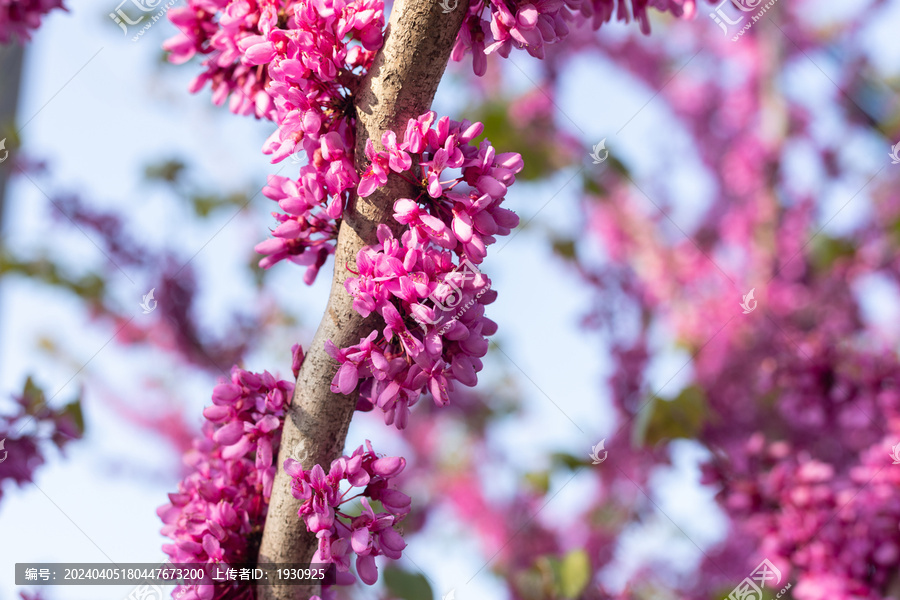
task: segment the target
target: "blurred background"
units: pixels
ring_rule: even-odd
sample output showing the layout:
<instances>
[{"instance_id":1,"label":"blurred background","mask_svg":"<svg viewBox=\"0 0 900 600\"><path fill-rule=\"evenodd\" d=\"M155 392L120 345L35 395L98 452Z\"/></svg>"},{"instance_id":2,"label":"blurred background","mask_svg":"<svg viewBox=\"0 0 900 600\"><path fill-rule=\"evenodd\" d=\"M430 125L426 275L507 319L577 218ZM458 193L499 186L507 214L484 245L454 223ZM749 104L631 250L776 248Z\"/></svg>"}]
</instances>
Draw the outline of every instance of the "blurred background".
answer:
<instances>
[{"instance_id":1,"label":"blurred background","mask_svg":"<svg viewBox=\"0 0 900 600\"><path fill-rule=\"evenodd\" d=\"M891 450L900 440L896 394L898 323L898 194L900 115L898 109L900 1L845 3L830 1L778 2L742 37L710 16L743 17L731 4L697 5L692 19L651 11L649 37L634 23L612 21L596 32L576 29L541 62L515 50L509 59L490 58L487 76L475 79L469 58L449 66L433 107L439 115L482 120L497 151L521 151L528 166L506 200L522 219L519 230L497 244L483 265L500 297L487 314L501 325L475 390L460 390L446 410L420 400L404 433L384 426L378 413L358 413L348 435L347 452L369 439L381 453L408 456L406 488L416 507L406 526L407 551L375 587L356 586L346 598L495 598L722 598L767 557L794 587L781 598L897 598L900 545ZM276 126L211 105L209 89L188 93L198 65L169 65L160 46L176 29L163 18L135 40L107 15L119 7L88 0L49 13L24 50L19 84L12 66L0 74L2 100L19 99L1 127L9 157L0 165L2 244L0 259L0 412L9 460L0 471L0 599L20 597L11 572L16 562L156 562L164 560L157 510L185 473L181 457L198 431L213 386L233 365L290 379L290 345L309 344L328 298L330 266L312 287L303 284L300 269L285 262L263 272L253 249L274 225L272 202L260 194L268 175L297 169L292 159L272 166L259 149ZM44 599L126 599L128 587L42 587ZM600 441L609 458L592 465Z\"/></svg>"}]
</instances>

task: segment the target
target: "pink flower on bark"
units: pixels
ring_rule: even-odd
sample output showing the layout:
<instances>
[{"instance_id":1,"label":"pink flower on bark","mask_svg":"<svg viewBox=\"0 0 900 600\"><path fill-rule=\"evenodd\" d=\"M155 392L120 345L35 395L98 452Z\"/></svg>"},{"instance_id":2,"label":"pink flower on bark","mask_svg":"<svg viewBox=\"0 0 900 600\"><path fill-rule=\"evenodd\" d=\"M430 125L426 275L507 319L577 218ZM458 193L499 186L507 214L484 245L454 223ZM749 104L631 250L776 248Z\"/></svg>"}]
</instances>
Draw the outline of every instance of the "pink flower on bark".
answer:
<instances>
[{"instance_id":1,"label":"pink flower on bark","mask_svg":"<svg viewBox=\"0 0 900 600\"><path fill-rule=\"evenodd\" d=\"M459 61L468 53L473 54L473 67L476 75L481 76L486 72L486 56L495 52L506 59L513 48L526 50L530 55L540 59L544 58L546 45L557 43L569 34L570 28L587 24L595 30L615 16L616 20L626 22L633 20L639 22L642 33L649 34L650 28L647 12L648 6L681 17L691 18L696 10L696 0L539 0L535 1L477 0L470 4L468 13L459 33L450 60Z\"/></svg>"},{"instance_id":2,"label":"pink flower on bark","mask_svg":"<svg viewBox=\"0 0 900 600\"><path fill-rule=\"evenodd\" d=\"M485 258L487 247L518 224L517 215L501 206L509 187L523 167L522 157L514 153L497 154L487 140L473 144L484 128L480 123L456 122L431 112L409 121L401 143L393 131L382 135L383 151L375 151L373 141L367 140L366 153L371 162L361 177L357 193L365 198L386 181L390 171L416 185L417 197L396 199L393 219L407 227L398 240L384 223L378 227L379 244L362 249L357 256L358 275L345 281L346 290L354 297L353 307L364 317L376 311L386 323L382 331L373 331L357 344L341 350L328 341L325 348L340 364L331 390L347 394L360 387L359 409L367 410L377 406L384 412L386 423L405 428L410 409L424 392L430 392L436 404L446 405L455 381L474 387L488 347L486 337L496 332L496 324L484 316L484 307L496 298L489 279L476 268Z\"/></svg>"},{"instance_id":3,"label":"pink flower on bark","mask_svg":"<svg viewBox=\"0 0 900 600\"><path fill-rule=\"evenodd\" d=\"M177 493L169 494L169 503L156 510L164 524L161 532L174 542L162 548L173 563L255 564L259 541L258 534L264 523L275 474L275 459L279 449L284 412L293 394L293 383L278 380L267 372L257 374L233 367L230 381L221 383L213 391L212 404L203 411L205 419L201 434L183 460L192 470L179 484ZM178 586L175 597L191 600L210 600L214 598L254 598L252 584L238 582ZM297 369L302 359L302 350L294 346L294 362Z\"/></svg>"},{"instance_id":4,"label":"pink flower on bark","mask_svg":"<svg viewBox=\"0 0 900 600\"><path fill-rule=\"evenodd\" d=\"M266 92L273 102L270 117L278 126L263 146L263 150L276 163L301 150L306 156L306 164L300 165L298 178L272 176L263 194L278 202L283 212L274 215L280 224L272 231L274 237L256 246L257 252L267 255L259 264L265 269L285 259L307 267L305 282L312 283L319 269L334 251L338 220L359 180L354 164L355 124L351 95L368 68L382 42L384 22L383 3L379 0L310 0L291 4L286 12L292 16L282 28L273 26L240 40L237 46L242 55L241 62L267 74Z\"/></svg>"},{"instance_id":5,"label":"pink flower on bark","mask_svg":"<svg viewBox=\"0 0 900 600\"><path fill-rule=\"evenodd\" d=\"M351 554L356 554L356 571L362 581L372 586L377 579L376 556L382 555L398 560L406 544L394 527L410 512L411 501L408 496L388 486L391 480L403 471L406 461L400 457L378 457L367 440L365 449L362 445L350 455L341 457L332 462L328 474L318 464L307 470L297 461L289 459L285 462L284 469L292 478L291 486L293 497L304 501L298 512L310 531L317 535L318 548L311 562L337 565L337 584L349 584L355 582L355 577L350 572ZM361 505L358 516L350 514L348 503L359 497ZM368 500L379 501L386 511L375 513ZM349 486L341 493L342 482Z\"/></svg>"}]
</instances>

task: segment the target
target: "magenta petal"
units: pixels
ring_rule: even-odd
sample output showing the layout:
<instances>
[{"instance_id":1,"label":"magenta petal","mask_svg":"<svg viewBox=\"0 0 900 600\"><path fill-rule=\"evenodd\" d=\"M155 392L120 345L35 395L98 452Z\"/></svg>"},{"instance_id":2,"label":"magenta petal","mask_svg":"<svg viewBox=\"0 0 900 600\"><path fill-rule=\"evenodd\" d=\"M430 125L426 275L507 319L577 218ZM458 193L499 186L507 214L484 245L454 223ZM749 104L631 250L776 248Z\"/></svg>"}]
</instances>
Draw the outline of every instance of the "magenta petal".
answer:
<instances>
[{"instance_id":1,"label":"magenta petal","mask_svg":"<svg viewBox=\"0 0 900 600\"><path fill-rule=\"evenodd\" d=\"M539 15L538 11L532 4L527 4L520 6L516 16L516 20L519 26L526 29L530 29L535 27L537 23Z\"/></svg>"},{"instance_id":2,"label":"magenta petal","mask_svg":"<svg viewBox=\"0 0 900 600\"><path fill-rule=\"evenodd\" d=\"M506 186L494 178L486 175L478 178L476 185L478 190L489 195L494 199L501 198L505 195L507 190Z\"/></svg>"},{"instance_id":3,"label":"magenta petal","mask_svg":"<svg viewBox=\"0 0 900 600\"><path fill-rule=\"evenodd\" d=\"M302 465L299 461L289 458L285 460L283 467L286 473L292 477L302 477L304 471Z\"/></svg>"},{"instance_id":4,"label":"magenta petal","mask_svg":"<svg viewBox=\"0 0 900 600\"><path fill-rule=\"evenodd\" d=\"M378 183L374 175L368 172L363 174L360 180L357 191L358 196L363 198L369 196L378 187Z\"/></svg>"},{"instance_id":5,"label":"magenta petal","mask_svg":"<svg viewBox=\"0 0 900 600\"><path fill-rule=\"evenodd\" d=\"M210 558L215 557L220 549L220 545L218 541L211 534L207 534L203 536L202 546L204 550Z\"/></svg>"},{"instance_id":6,"label":"magenta petal","mask_svg":"<svg viewBox=\"0 0 900 600\"><path fill-rule=\"evenodd\" d=\"M386 548L397 552L401 551L406 547L406 543L400 534L396 532L393 528L388 528L380 531L380 540L382 545Z\"/></svg>"},{"instance_id":7,"label":"magenta petal","mask_svg":"<svg viewBox=\"0 0 900 600\"><path fill-rule=\"evenodd\" d=\"M264 437L259 440L257 445L256 460L256 467L259 469L263 469L272 465L273 453L271 442L269 439Z\"/></svg>"},{"instance_id":8,"label":"magenta petal","mask_svg":"<svg viewBox=\"0 0 900 600\"><path fill-rule=\"evenodd\" d=\"M226 447L222 449L222 457L227 460L243 457L245 455L253 448L253 442L248 437L244 436L239 439L238 443Z\"/></svg>"},{"instance_id":9,"label":"magenta petal","mask_svg":"<svg viewBox=\"0 0 900 600\"><path fill-rule=\"evenodd\" d=\"M396 490L386 489L380 493L379 499L388 511L394 514L404 514L408 513L411 507L411 498L407 495Z\"/></svg>"},{"instance_id":10,"label":"magenta petal","mask_svg":"<svg viewBox=\"0 0 900 600\"><path fill-rule=\"evenodd\" d=\"M231 409L226 406L218 406L214 405L206 407L203 411L203 415L209 420L215 422L220 422L227 419L231 413Z\"/></svg>"},{"instance_id":11,"label":"magenta petal","mask_svg":"<svg viewBox=\"0 0 900 600\"><path fill-rule=\"evenodd\" d=\"M356 563L358 573L363 582L369 585L373 585L377 580L378 576L377 567L373 555L367 555L365 556L358 556Z\"/></svg>"},{"instance_id":12,"label":"magenta petal","mask_svg":"<svg viewBox=\"0 0 900 600\"><path fill-rule=\"evenodd\" d=\"M343 364L338 371L335 377L340 393L345 394L350 394L355 388L358 382L359 376L357 367L349 361Z\"/></svg>"},{"instance_id":13,"label":"magenta petal","mask_svg":"<svg viewBox=\"0 0 900 600\"><path fill-rule=\"evenodd\" d=\"M334 512L329 507L322 512L316 512L311 514L307 522L308 527L310 531L315 533L327 530L331 528L334 522Z\"/></svg>"},{"instance_id":14,"label":"magenta petal","mask_svg":"<svg viewBox=\"0 0 900 600\"><path fill-rule=\"evenodd\" d=\"M212 397L213 403L218 405L231 404L241 396L242 392L241 387L229 383L217 385L214 389ZM284 243L280 240L268 240L276 242L280 245ZM267 243L263 242L260 246Z\"/></svg>"},{"instance_id":15,"label":"magenta petal","mask_svg":"<svg viewBox=\"0 0 900 600\"><path fill-rule=\"evenodd\" d=\"M464 214L457 214L452 223L452 228L455 235L462 243L467 243L473 238L473 231L469 216L463 213Z\"/></svg>"},{"instance_id":16,"label":"magenta petal","mask_svg":"<svg viewBox=\"0 0 900 600\"><path fill-rule=\"evenodd\" d=\"M184 539L182 540L177 540L176 545L179 549L192 554L199 554L204 549L200 543L190 540Z\"/></svg>"},{"instance_id":17,"label":"magenta petal","mask_svg":"<svg viewBox=\"0 0 900 600\"><path fill-rule=\"evenodd\" d=\"M374 474L388 478L393 477L400 473L405 468L406 460L402 457L384 457L376 460L371 463L371 469Z\"/></svg>"},{"instance_id":18,"label":"magenta petal","mask_svg":"<svg viewBox=\"0 0 900 600\"><path fill-rule=\"evenodd\" d=\"M418 205L413 200L405 198L399 198L394 204L395 218L400 222L406 224L410 222L410 219L414 218L418 212Z\"/></svg>"},{"instance_id":19,"label":"magenta petal","mask_svg":"<svg viewBox=\"0 0 900 600\"><path fill-rule=\"evenodd\" d=\"M301 344L296 344L291 347L292 357L292 371L295 378L297 378L304 359L304 353Z\"/></svg>"},{"instance_id":20,"label":"magenta petal","mask_svg":"<svg viewBox=\"0 0 900 600\"><path fill-rule=\"evenodd\" d=\"M453 374L460 382L469 387L474 387L477 383L477 376L471 361L467 356L460 354L455 356L451 364L451 369Z\"/></svg>"},{"instance_id":21,"label":"magenta petal","mask_svg":"<svg viewBox=\"0 0 900 600\"><path fill-rule=\"evenodd\" d=\"M240 439L244 432L243 421L236 421L224 426L214 434L213 439L222 446L230 446L234 444Z\"/></svg>"},{"instance_id":22,"label":"magenta petal","mask_svg":"<svg viewBox=\"0 0 900 600\"><path fill-rule=\"evenodd\" d=\"M355 487L363 487L367 485L371 479L369 474L364 470L360 469L359 471L356 471L349 474L348 479L349 483Z\"/></svg>"},{"instance_id":23,"label":"magenta petal","mask_svg":"<svg viewBox=\"0 0 900 600\"><path fill-rule=\"evenodd\" d=\"M363 527L353 531L351 535L351 546L354 552L361 554L369 549L369 545L371 537L370 531L367 528Z\"/></svg>"},{"instance_id":24,"label":"magenta petal","mask_svg":"<svg viewBox=\"0 0 900 600\"><path fill-rule=\"evenodd\" d=\"M443 189L440 183L438 176L433 174L429 174L428 179L428 191L429 195L433 198L438 198L443 194Z\"/></svg>"},{"instance_id":25,"label":"magenta petal","mask_svg":"<svg viewBox=\"0 0 900 600\"><path fill-rule=\"evenodd\" d=\"M253 65L258 65L268 63L272 61L276 55L276 50L274 44L270 42L264 42L262 43L254 44L247 49L244 55L244 58L247 63Z\"/></svg>"}]
</instances>

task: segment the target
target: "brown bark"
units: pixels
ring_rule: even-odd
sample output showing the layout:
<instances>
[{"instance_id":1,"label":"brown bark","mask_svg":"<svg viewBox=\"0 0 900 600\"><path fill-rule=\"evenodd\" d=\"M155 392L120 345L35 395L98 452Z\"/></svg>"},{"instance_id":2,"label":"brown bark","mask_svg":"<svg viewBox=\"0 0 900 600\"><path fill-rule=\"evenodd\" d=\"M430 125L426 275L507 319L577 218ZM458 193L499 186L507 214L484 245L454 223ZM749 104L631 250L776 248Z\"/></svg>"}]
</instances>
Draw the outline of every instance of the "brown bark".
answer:
<instances>
[{"instance_id":1,"label":"brown bark","mask_svg":"<svg viewBox=\"0 0 900 600\"><path fill-rule=\"evenodd\" d=\"M298 378L295 394L284 427L276 477L259 554L259 563L309 563L316 549L316 539L297 515L300 504L290 493L290 479L281 468L285 459L307 457L303 467L319 464L327 471L332 461L343 453L346 435L357 401L357 393L346 396L330 392L330 385L338 364L324 352L324 342L330 339L339 347L352 346L379 324L373 319L363 319L352 307L352 298L344 289L344 282L355 268L355 257L361 247L377 242L376 229L379 223L399 225L391 219L393 201L410 193L407 183L392 175L386 185L367 198L356 199L346 211L339 231L332 288L325 314L309 348ZM444 14L437 0L397 0L393 5L384 45L354 98L358 117L356 159L357 168L361 172L367 162L363 150L367 139L371 138L378 149L383 131L393 129L401 138L407 122L428 110L444 71L469 2L463 2L452 12ZM305 600L319 591L315 587L269 586L264 583L258 586L260 600Z\"/></svg>"}]
</instances>

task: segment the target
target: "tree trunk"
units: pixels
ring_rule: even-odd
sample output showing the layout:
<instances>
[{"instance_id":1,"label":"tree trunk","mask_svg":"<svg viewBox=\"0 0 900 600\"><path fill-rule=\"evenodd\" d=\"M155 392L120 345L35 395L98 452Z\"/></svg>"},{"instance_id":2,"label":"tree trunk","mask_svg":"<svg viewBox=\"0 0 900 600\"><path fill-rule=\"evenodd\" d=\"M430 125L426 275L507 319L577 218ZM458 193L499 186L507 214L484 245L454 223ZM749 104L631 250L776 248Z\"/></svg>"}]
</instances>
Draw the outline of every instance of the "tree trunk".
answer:
<instances>
[{"instance_id":1,"label":"tree trunk","mask_svg":"<svg viewBox=\"0 0 900 600\"><path fill-rule=\"evenodd\" d=\"M0 140L6 139L6 151L19 145L16 139L16 116L21 80L23 57L24 52L22 46L14 41L6 45L0 45ZM13 161L11 156L7 156L5 163L0 168L0 231L2 231L3 217L5 210L5 196ZM6 154L0 149L0 160Z\"/></svg>"},{"instance_id":2,"label":"tree trunk","mask_svg":"<svg viewBox=\"0 0 900 600\"><path fill-rule=\"evenodd\" d=\"M5 239L4 230L7 192L14 161L16 157L12 156L11 148L17 150L20 145L17 132L17 110L20 91L24 52L23 46L13 40L10 44L0 45L0 140L5 140L5 150L0 150L0 158L4 161L0 166L0 240ZM5 252L4 248L0 245L0 251Z\"/></svg>"},{"instance_id":3,"label":"tree trunk","mask_svg":"<svg viewBox=\"0 0 900 600\"><path fill-rule=\"evenodd\" d=\"M352 298L344 289L344 282L355 268L356 253L363 247L377 242L376 229L382 222L400 228L392 218L394 200L412 194L408 184L392 174L386 185L367 198L353 198L339 229L332 288L325 314L309 348L298 377L295 393L285 423L277 463L278 467L259 554L259 563L309 563L316 549L317 541L297 514L301 503L290 494L290 477L282 469L283 462L290 457L301 461L306 469L317 463L327 472L332 461L343 453L347 431L357 403L357 394L343 395L329 391L338 364L324 351L324 342L329 339L339 347L346 347L357 343L380 324L372 317L364 320L352 307ZM444 13L437 0L397 0L393 5L384 45L354 99L358 117L356 152L356 166L361 173L367 161L363 152L366 140L371 138L378 149L383 131L395 130L401 139L407 122L428 110L444 71L455 39L467 10L468 2L461 2L451 13ZM319 592L318 587L272 586L261 583L258 588L260 600L305 600Z\"/></svg>"}]
</instances>

